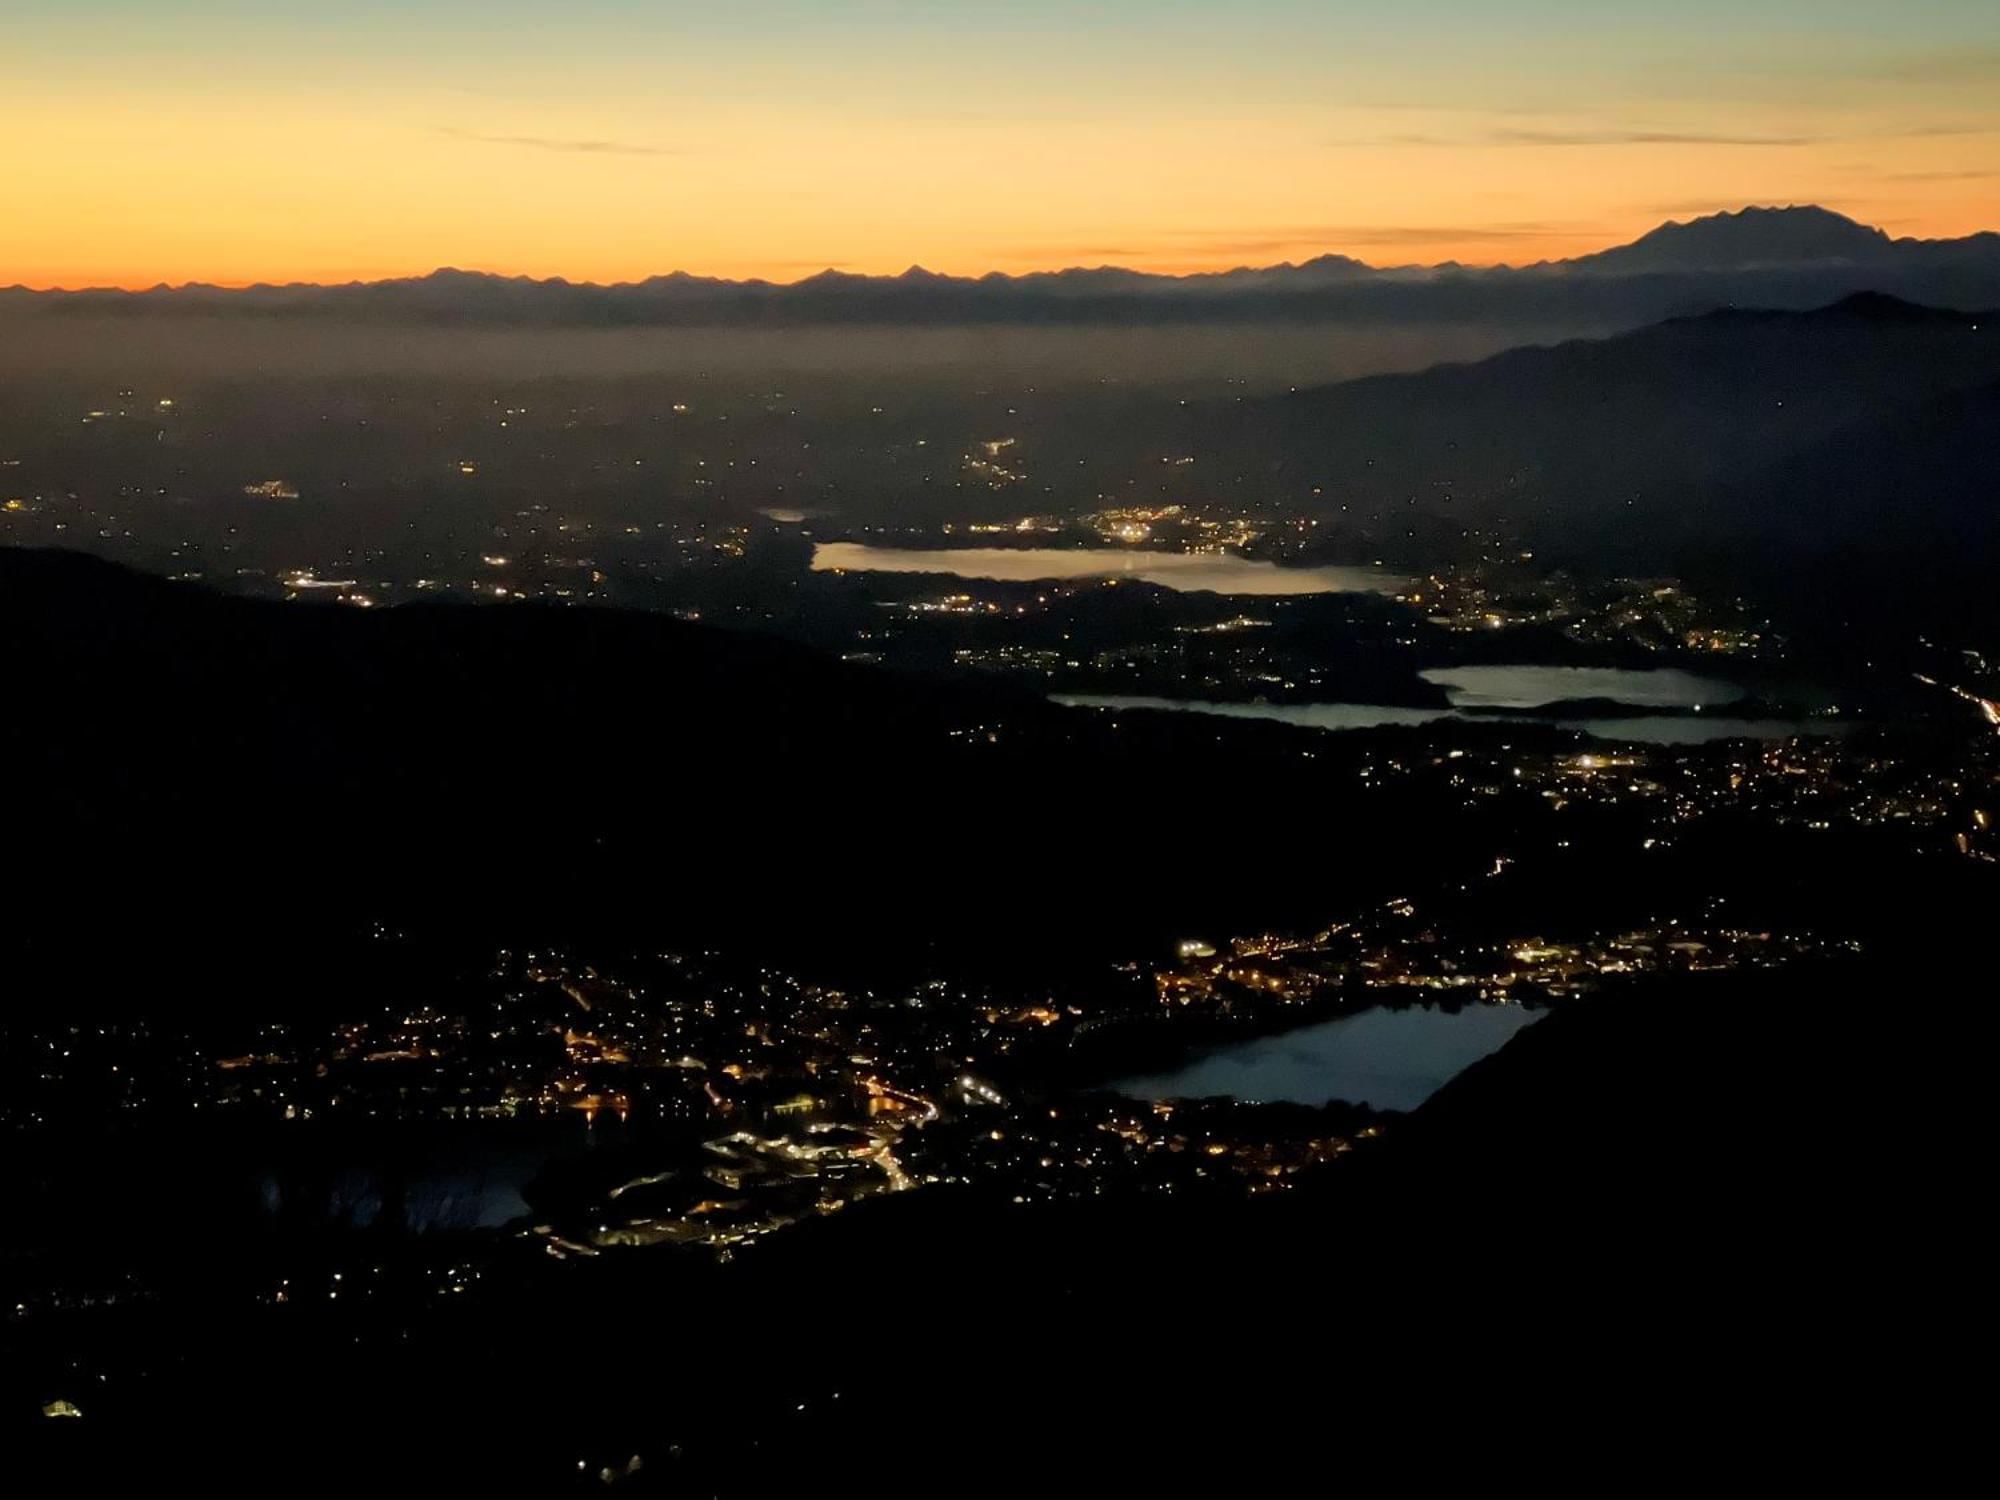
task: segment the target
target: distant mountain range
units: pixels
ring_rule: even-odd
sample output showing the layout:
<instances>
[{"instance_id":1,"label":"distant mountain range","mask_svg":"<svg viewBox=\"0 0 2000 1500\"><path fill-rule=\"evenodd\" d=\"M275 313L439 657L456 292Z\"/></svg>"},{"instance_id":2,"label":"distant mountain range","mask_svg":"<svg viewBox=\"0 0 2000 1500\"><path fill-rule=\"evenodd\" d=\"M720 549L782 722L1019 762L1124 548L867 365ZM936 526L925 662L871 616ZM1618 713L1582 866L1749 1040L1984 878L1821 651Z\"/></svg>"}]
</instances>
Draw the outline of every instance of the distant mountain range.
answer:
<instances>
[{"instance_id":1,"label":"distant mountain range","mask_svg":"<svg viewBox=\"0 0 2000 1500\"><path fill-rule=\"evenodd\" d=\"M1378 268L1336 253L1294 264L1174 277L1109 267L975 277L944 276L915 266L898 276L864 276L828 270L794 283L708 278L678 272L629 283L602 285L441 269L423 277L329 286L299 284L228 289L198 284L141 291L34 292L18 287L0 291L0 308L20 304L80 311L333 315L370 321L635 326L870 322L900 324L1003 322L1118 323L1287 317L1325 320L1571 316L1634 322L1730 303L1777 307L1818 305L1855 290L1883 291L1945 307L2000 306L2000 233L1943 240L1898 239L1821 207L1754 208L1661 226L1629 244L1576 258L1521 267L1413 266Z\"/></svg>"}]
</instances>

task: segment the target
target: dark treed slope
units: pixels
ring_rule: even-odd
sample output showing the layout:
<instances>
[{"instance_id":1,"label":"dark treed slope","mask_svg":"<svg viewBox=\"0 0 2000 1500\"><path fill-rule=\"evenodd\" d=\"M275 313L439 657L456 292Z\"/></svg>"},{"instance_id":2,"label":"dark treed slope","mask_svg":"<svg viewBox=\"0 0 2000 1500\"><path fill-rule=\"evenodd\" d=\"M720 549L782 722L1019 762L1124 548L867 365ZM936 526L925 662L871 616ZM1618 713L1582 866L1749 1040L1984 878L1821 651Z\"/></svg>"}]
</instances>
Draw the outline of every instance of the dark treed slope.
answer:
<instances>
[{"instance_id":1,"label":"dark treed slope","mask_svg":"<svg viewBox=\"0 0 2000 1500\"><path fill-rule=\"evenodd\" d=\"M1201 925L1313 918L1360 880L1392 884L1420 864L1449 814L1344 778L1336 790L1297 734L1152 718L1126 725L1003 690L900 679L782 644L648 615L532 606L413 606L370 612L253 602L150 579L77 555L0 550L0 635L9 651L8 712L0 722L12 864L11 938L35 950L44 977L76 961L128 963L154 986L217 983L213 962L249 963L260 942L290 957L243 983L312 987L311 938L377 919L472 927L513 945L546 930L639 932L642 941L741 939L815 965L924 965L937 953L978 953L985 968L1059 963L1063 953L1130 956ZM1281 807L1301 848L1396 829L1367 863L1302 884L1285 862L1236 860L1240 821L1259 806ZM1256 789L1255 804L1227 817L1206 809L1222 788Z\"/></svg>"},{"instance_id":2,"label":"dark treed slope","mask_svg":"<svg viewBox=\"0 0 2000 1500\"><path fill-rule=\"evenodd\" d=\"M1926 550L1935 556L1970 553L1986 561L1993 557L2000 520L2000 382L1951 391L1916 405L1885 403L1881 413L1843 429L1789 457L1763 478L1762 517L1770 532L1779 533L1803 516L1816 528L1796 540L1811 548L1820 539Z\"/></svg>"},{"instance_id":3,"label":"dark treed slope","mask_svg":"<svg viewBox=\"0 0 2000 1500\"><path fill-rule=\"evenodd\" d=\"M1858 544L1926 548L1946 537L1983 554L1995 545L1989 450L1980 437L1985 388L2000 378L2000 317L1920 307L1877 294L1858 294L1813 312L1724 310L1611 338L1510 351L1479 363L1357 381L1202 413L1197 443L1204 462L1296 495L1319 489L1324 508L1392 544L1408 529L1454 534L1466 527L1490 528L1578 562L1664 571L1757 540L1789 553L1825 553Z\"/></svg>"},{"instance_id":4,"label":"dark treed slope","mask_svg":"<svg viewBox=\"0 0 2000 1500\"><path fill-rule=\"evenodd\" d=\"M375 1434L387 1413L422 1413L399 1474L506 1486L580 1452L622 1457L661 1429L700 1435L682 1463L651 1453L621 1494L767 1493L825 1484L830 1454L850 1451L860 1411L895 1423L897 1463L974 1494L1089 1488L1099 1473L1159 1494L1219 1494L1332 1464L1351 1480L1479 1476L1531 1453L1539 1474L1712 1473L1748 1439L1783 1445L1788 1472L1813 1473L1829 1423L1851 1432L1832 1455L1847 1476L1944 1477L1945 1450L1884 1439L1912 1417L1958 1430L1979 1394L1933 1352L1968 1313L1982 1129L1973 1120L1984 1029L1935 967L1700 978L1607 997L1554 1012L1356 1155L1295 1193L1236 1202L1171 1197L1028 1204L953 1186L876 1199L773 1240L727 1266L641 1254L510 1266L467 1310L360 1350L351 1313L285 1345L247 1317L244 1331L162 1317L158 1336L186 1349L182 1380L102 1396L143 1440L99 1448L67 1476L156 1471L163 1458L212 1450L214 1391L226 1389L238 1473L312 1449L315 1478L377 1475L386 1440L325 1441L326 1432ZM755 1441L756 1475L707 1467ZM302 1411L298 1372L311 1371L324 1395ZM614 1338L578 1309L616 1309Z\"/></svg>"}]
</instances>

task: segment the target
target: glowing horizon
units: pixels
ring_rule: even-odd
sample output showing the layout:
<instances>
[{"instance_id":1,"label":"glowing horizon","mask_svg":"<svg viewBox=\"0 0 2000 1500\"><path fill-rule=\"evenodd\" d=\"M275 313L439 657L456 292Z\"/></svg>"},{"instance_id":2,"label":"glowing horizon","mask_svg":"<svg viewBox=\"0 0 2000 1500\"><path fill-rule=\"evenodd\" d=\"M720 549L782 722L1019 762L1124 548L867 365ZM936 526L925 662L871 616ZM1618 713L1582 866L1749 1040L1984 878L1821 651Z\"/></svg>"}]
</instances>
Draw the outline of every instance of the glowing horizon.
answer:
<instances>
[{"instance_id":1,"label":"glowing horizon","mask_svg":"<svg viewBox=\"0 0 2000 1500\"><path fill-rule=\"evenodd\" d=\"M1107 265L1178 274L1347 254L1374 264L1529 264L1623 244L1665 221L1753 205L1817 203L1900 237L1946 238L2000 225L2000 9L1980 0L1821 0L1756 7L1692 0L1667 10L1627 0L1527 0L1501 8L1459 0L1403 0L1394 10L1311 0L1034 0L974 8L938 0L746 0L730 6L577 0L557 14L525 0L354 0L336 12L297 0L0 0L10 39L0 70L14 113L0 147L0 283L60 289L384 280L448 267L607 284L671 272L791 282L825 269L892 275L914 264L955 276Z\"/></svg>"},{"instance_id":2,"label":"glowing horizon","mask_svg":"<svg viewBox=\"0 0 2000 1500\"><path fill-rule=\"evenodd\" d=\"M522 270L499 265L453 264L312 278L263 276L241 281L197 276L184 281L135 279L97 282L59 282L11 281L0 286L55 292L175 290L196 287L239 291L257 287L309 286L324 287L416 279L446 271L539 281L560 281L579 286L628 285L680 273L737 282L760 281L782 286L800 284L830 271L876 277L893 277L914 269L955 278L977 278L999 271L1007 276L1079 270L1129 270L1169 276L1187 276L1294 265L1321 255L1353 255L1350 249L1323 247L1279 260L1233 260L1172 264L1107 261L1028 264L1006 269L989 266L956 270L915 262L875 267L821 266L808 270L793 267L782 274L696 270L685 265L604 278L567 275L560 271ZM1434 269L1448 263L1475 269L1522 267L1544 260L1570 259L1623 245L1670 220L1658 220L1598 244L1570 245L1550 255L1482 261L1464 253L1417 260L1389 260L1355 256L1377 270ZM1681 215L1680 223L1712 214L1736 213L1743 208L1832 207L1826 204L1747 204ZM1948 234L1897 236L1925 240L1958 237ZM1980 233L1989 227L1975 224L1961 233Z\"/></svg>"}]
</instances>

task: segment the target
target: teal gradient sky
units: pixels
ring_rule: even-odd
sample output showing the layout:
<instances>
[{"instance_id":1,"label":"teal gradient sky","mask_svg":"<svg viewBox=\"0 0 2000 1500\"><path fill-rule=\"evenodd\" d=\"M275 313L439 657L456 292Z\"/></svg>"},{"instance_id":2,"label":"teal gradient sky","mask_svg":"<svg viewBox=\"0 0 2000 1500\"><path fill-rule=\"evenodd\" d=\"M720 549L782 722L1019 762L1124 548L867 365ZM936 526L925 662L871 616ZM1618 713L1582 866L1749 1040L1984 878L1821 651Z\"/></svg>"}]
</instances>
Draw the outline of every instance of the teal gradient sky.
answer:
<instances>
[{"instance_id":1,"label":"teal gradient sky","mask_svg":"<svg viewBox=\"0 0 2000 1500\"><path fill-rule=\"evenodd\" d=\"M2000 223L2000 4L1993 0L1752 0L1327 3L1080 0L971 4L924 0L738 0L734 3L319 0L0 0L0 83L10 104L0 143L0 283L139 285L164 280L324 279L420 272L440 263L608 280L675 268L786 279L825 265L895 271L914 261L957 272L1108 261L1181 270L1345 251L1379 262L1528 260L1588 251L1673 217L1751 202L1819 201L1905 234L1956 234Z\"/></svg>"}]
</instances>

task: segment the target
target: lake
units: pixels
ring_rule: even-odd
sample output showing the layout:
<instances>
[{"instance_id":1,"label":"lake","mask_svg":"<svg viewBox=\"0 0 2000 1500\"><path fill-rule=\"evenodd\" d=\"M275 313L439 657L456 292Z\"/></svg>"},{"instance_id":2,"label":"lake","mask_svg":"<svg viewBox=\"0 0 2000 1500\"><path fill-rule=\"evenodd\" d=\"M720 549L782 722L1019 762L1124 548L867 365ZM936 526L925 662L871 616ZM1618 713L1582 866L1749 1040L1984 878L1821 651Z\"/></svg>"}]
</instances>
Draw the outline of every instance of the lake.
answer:
<instances>
[{"instance_id":1,"label":"lake","mask_svg":"<svg viewBox=\"0 0 2000 1500\"><path fill-rule=\"evenodd\" d=\"M1309 1027L1222 1048L1167 1074L1121 1080L1110 1086L1120 1094L1145 1099L1228 1097L1247 1102L1291 1102L1316 1106L1339 1101L1397 1110L1415 1109L1466 1067L1495 1051L1544 1013L1515 1005L1475 1004L1454 1011L1430 1007L1374 1008Z\"/></svg>"},{"instance_id":2,"label":"lake","mask_svg":"<svg viewBox=\"0 0 2000 1500\"><path fill-rule=\"evenodd\" d=\"M1644 669L1581 668L1524 664L1438 668L1420 673L1425 680L1446 689L1450 707L1435 708L1345 703L1264 704L1123 695L1057 694L1052 700L1071 707L1180 711L1270 721L1332 731L1426 724L1443 720L1542 723L1608 740L1669 745L1705 743L1734 738L1777 740L1804 733L1832 734L1850 725L1818 718L1748 718L1727 714L1728 706L1746 696L1735 684L1670 668ZM1587 698L1604 699L1645 709L1687 709L1691 712L1573 719L1529 717L1527 711L1546 704Z\"/></svg>"},{"instance_id":3,"label":"lake","mask_svg":"<svg viewBox=\"0 0 2000 1500\"><path fill-rule=\"evenodd\" d=\"M530 1213L524 1190L550 1165L629 1138L615 1119L590 1126L574 1111L559 1115L513 1120L414 1123L384 1130L306 1138L301 1148L280 1152L257 1174L256 1185L263 1212L328 1227L383 1228L417 1233L497 1228Z\"/></svg>"},{"instance_id":4,"label":"lake","mask_svg":"<svg viewBox=\"0 0 2000 1500\"><path fill-rule=\"evenodd\" d=\"M1129 578L1178 591L1267 596L1333 593L1397 593L1410 580L1368 567L1290 567L1224 553L1181 553L1131 548L1024 548L904 549L853 543L817 543L811 565L814 571L862 571L938 574L974 579L1021 582L1087 578Z\"/></svg>"},{"instance_id":5,"label":"lake","mask_svg":"<svg viewBox=\"0 0 2000 1500\"><path fill-rule=\"evenodd\" d=\"M1552 703L1588 699L1606 699L1637 708L1693 709L1725 706L1746 697L1745 689L1726 681L1671 668L1639 669L1599 668L1518 664L1436 668L1419 673L1425 680L1446 689L1453 708L1528 710Z\"/></svg>"}]
</instances>

